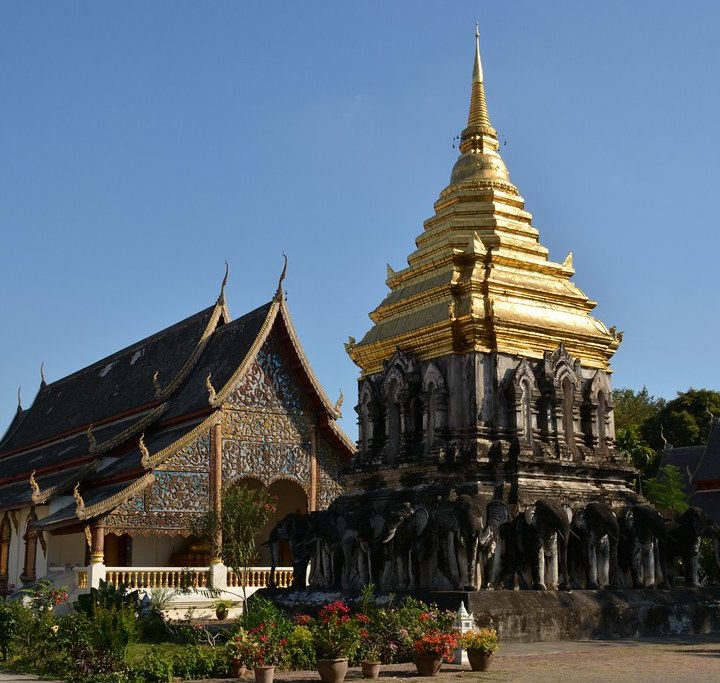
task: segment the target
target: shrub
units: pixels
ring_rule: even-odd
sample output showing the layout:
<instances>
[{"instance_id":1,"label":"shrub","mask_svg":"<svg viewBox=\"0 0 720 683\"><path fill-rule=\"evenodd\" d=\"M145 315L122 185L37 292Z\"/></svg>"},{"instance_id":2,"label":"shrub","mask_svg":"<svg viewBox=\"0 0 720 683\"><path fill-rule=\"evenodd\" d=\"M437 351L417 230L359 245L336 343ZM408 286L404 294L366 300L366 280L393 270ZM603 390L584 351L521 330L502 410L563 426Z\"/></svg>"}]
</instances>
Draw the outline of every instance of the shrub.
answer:
<instances>
[{"instance_id":1,"label":"shrub","mask_svg":"<svg viewBox=\"0 0 720 683\"><path fill-rule=\"evenodd\" d=\"M447 661L452 661L454 651L458 644L457 634L445 632L438 629L431 629L414 642L415 654L422 656L432 656L444 659Z\"/></svg>"},{"instance_id":2,"label":"shrub","mask_svg":"<svg viewBox=\"0 0 720 683\"><path fill-rule=\"evenodd\" d=\"M12 645L11 641L14 635L14 631L16 623L16 616L15 611L10 604L4 602L0 602L0 661L7 660L11 655L12 649Z\"/></svg>"},{"instance_id":3,"label":"shrub","mask_svg":"<svg viewBox=\"0 0 720 683\"><path fill-rule=\"evenodd\" d=\"M472 629L461 635L459 641L459 645L466 650L471 651L476 651L490 653L494 652L499 648L498 635L496 629L486 628L480 629Z\"/></svg>"},{"instance_id":4,"label":"shrub","mask_svg":"<svg viewBox=\"0 0 720 683\"><path fill-rule=\"evenodd\" d=\"M341 601L337 601L324 606L320 611L318 617L312 624L312 634L315 647L315 652L317 659L332 659L344 657L353 659L360 646L361 638L361 632L360 623L350 615L350 610L346 604Z\"/></svg>"},{"instance_id":5,"label":"shrub","mask_svg":"<svg viewBox=\"0 0 720 683\"><path fill-rule=\"evenodd\" d=\"M82 612L91 617L96 605L101 607L119 610L123 608L130 608L135 612L140 612L140 601L138 590L130 591L127 586L121 585L117 587L101 579L98 588L91 588L89 593L79 595L77 600L73 605L76 611Z\"/></svg>"},{"instance_id":6,"label":"shrub","mask_svg":"<svg viewBox=\"0 0 720 683\"><path fill-rule=\"evenodd\" d=\"M120 608L96 604L93 608L91 621L92 629L92 643L96 649L108 651L115 656L122 659L128 644L139 641L140 627L138 617L133 608L128 606Z\"/></svg>"},{"instance_id":7,"label":"shrub","mask_svg":"<svg viewBox=\"0 0 720 683\"><path fill-rule=\"evenodd\" d=\"M288 638L285 655L285 663L288 668L294 670L309 670L314 669L316 665L315 646L312 633L310 629L307 625L296 624L293 628Z\"/></svg>"}]
</instances>

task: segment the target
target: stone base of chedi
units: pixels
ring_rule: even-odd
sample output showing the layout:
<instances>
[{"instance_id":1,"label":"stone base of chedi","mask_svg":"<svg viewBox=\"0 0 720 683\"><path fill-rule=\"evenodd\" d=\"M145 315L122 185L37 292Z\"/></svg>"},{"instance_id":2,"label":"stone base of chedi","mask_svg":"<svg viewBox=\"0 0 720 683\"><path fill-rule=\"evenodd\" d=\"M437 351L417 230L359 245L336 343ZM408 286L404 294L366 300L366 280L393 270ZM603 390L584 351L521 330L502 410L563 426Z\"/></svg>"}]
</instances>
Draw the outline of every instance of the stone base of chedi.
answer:
<instances>
[{"instance_id":1,"label":"stone base of chedi","mask_svg":"<svg viewBox=\"0 0 720 683\"><path fill-rule=\"evenodd\" d=\"M560 592L536 591L465 592L459 591L412 593L415 597L438 604L441 608L457 610L462 601L474 616L478 627L490 626L497 629L502 642L529 642L592 639L613 639L710 633L720 631L720 587L680 588L668 590L612 590ZM328 602L339 599L352 602L344 593L309 590L283 591L262 590L259 594L296 613L311 613ZM380 596L379 605L388 597Z\"/></svg>"}]
</instances>

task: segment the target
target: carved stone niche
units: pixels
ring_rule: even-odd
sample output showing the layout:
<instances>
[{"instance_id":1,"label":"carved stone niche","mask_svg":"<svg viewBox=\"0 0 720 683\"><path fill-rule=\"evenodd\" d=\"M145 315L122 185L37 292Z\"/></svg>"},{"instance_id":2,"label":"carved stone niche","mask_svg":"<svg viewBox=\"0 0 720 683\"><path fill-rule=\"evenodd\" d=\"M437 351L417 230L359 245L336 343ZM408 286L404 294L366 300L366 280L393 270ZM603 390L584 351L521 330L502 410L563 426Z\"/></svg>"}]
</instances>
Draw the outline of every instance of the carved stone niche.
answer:
<instances>
[{"instance_id":1,"label":"carved stone niche","mask_svg":"<svg viewBox=\"0 0 720 683\"><path fill-rule=\"evenodd\" d=\"M389 361L385 362L385 368L379 379L384 410L385 424L385 441L382 453L383 460L388 463L406 459L414 454L414 450L422 436L420 392L420 385L416 362L413 356L398 349Z\"/></svg>"},{"instance_id":2,"label":"carved stone niche","mask_svg":"<svg viewBox=\"0 0 720 683\"><path fill-rule=\"evenodd\" d=\"M611 415L613 409L612 392L609 380L605 372L598 370L589 384L586 391L585 400L583 404L585 441L586 445L598 454L607 454L614 444L614 433Z\"/></svg>"},{"instance_id":3,"label":"carved stone niche","mask_svg":"<svg viewBox=\"0 0 720 683\"><path fill-rule=\"evenodd\" d=\"M448 393L444 377L437 366L431 362L424 370L422 382L422 444L424 457L437 453L442 445L447 439L448 415Z\"/></svg>"},{"instance_id":4,"label":"carved stone niche","mask_svg":"<svg viewBox=\"0 0 720 683\"><path fill-rule=\"evenodd\" d=\"M580 361L570 356L562 344L553 352L545 352L543 365L546 395L549 400L548 419L548 433L555 442L560 459L574 460L581 459L582 449L584 442L580 416L582 401L581 387L582 377Z\"/></svg>"},{"instance_id":5,"label":"carved stone niche","mask_svg":"<svg viewBox=\"0 0 720 683\"><path fill-rule=\"evenodd\" d=\"M359 437L357 458L361 460L371 460L380 454L385 442L385 422L383 406L377 385L373 378L365 378L361 383L359 393L359 402L355 409L358 415Z\"/></svg>"},{"instance_id":6,"label":"carved stone niche","mask_svg":"<svg viewBox=\"0 0 720 683\"><path fill-rule=\"evenodd\" d=\"M509 401L509 415L513 423L512 438L517 440L521 450L535 451L535 445L541 441L541 432L538 420L541 394L533 368L528 359L523 358L515 371L507 388L507 393Z\"/></svg>"}]
</instances>

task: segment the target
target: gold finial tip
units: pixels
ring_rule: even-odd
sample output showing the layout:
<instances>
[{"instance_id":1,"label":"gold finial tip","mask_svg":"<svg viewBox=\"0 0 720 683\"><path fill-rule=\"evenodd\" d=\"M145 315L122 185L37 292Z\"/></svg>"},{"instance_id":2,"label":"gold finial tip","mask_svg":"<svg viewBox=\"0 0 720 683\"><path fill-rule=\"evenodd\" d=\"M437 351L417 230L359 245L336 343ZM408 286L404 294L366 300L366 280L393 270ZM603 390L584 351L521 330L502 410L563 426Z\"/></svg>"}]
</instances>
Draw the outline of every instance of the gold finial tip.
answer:
<instances>
[{"instance_id":1,"label":"gold finial tip","mask_svg":"<svg viewBox=\"0 0 720 683\"><path fill-rule=\"evenodd\" d=\"M479 25L476 21L476 28L475 37L476 49L474 65L473 70L473 82L482 83L483 81L483 73L481 59L480 55L479 38Z\"/></svg>"}]
</instances>

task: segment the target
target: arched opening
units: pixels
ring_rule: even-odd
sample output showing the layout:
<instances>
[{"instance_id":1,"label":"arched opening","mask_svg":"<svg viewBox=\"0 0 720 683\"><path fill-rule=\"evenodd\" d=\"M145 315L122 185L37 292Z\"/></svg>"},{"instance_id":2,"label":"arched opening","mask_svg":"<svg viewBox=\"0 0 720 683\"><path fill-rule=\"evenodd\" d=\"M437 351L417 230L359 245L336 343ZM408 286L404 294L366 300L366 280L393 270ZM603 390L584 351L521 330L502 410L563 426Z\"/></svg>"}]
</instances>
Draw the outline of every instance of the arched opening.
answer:
<instances>
[{"instance_id":1,"label":"arched opening","mask_svg":"<svg viewBox=\"0 0 720 683\"><path fill-rule=\"evenodd\" d=\"M605 451L606 447L606 421L607 403L604 391L599 391L597 398L597 422L598 444L599 451Z\"/></svg>"},{"instance_id":2,"label":"arched opening","mask_svg":"<svg viewBox=\"0 0 720 683\"><path fill-rule=\"evenodd\" d=\"M9 578L9 562L11 535L11 527L7 512L0 524L0 592L6 592Z\"/></svg>"},{"instance_id":3,"label":"arched opening","mask_svg":"<svg viewBox=\"0 0 720 683\"><path fill-rule=\"evenodd\" d=\"M267 528L263 530L264 540L268 538L270 531L276 523L288 514L293 513L304 515L308 513L308 500L306 492L298 483L285 479L273 481L268 488L269 494L277 499L276 510L270 519ZM279 561L281 566L291 566L292 558L287 541L280 542ZM262 550L266 553L267 563L263 558L263 564L270 564L269 548L263 546Z\"/></svg>"},{"instance_id":4,"label":"arched opening","mask_svg":"<svg viewBox=\"0 0 720 683\"><path fill-rule=\"evenodd\" d=\"M369 455L369 446L372 435L372 427L370 405L370 396L366 393L362 395L359 408L359 422L360 450L363 455Z\"/></svg>"},{"instance_id":5,"label":"arched opening","mask_svg":"<svg viewBox=\"0 0 720 683\"><path fill-rule=\"evenodd\" d=\"M426 401L425 439L424 448L425 454L429 454L435 440L436 418L436 400L435 393L436 389L434 383L430 383L427 388Z\"/></svg>"},{"instance_id":6,"label":"arched opening","mask_svg":"<svg viewBox=\"0 0 720 683\"><path fill-rule=\"evenodd\" d=\"M569 377L565 377L562 381L561 387L563 398L563 411L562 416L563 430L567 447L574 451L574 417L573 413L574 395L574 385L572 381Z\"/></svg>"},{"instance_id":7,"label":"arched opening","mask_svg":"<svg viewBox=\"0 0 720 683\"><path fill-rule=\"evenodd\" d=\"M30 526L37 520L34 510L28 517L26 524L26 528L24 536L25 545L24 564L21 580L24 583L29 583L35 581L36 575L37 532Z\"/></svg>"},{"instance_id":8,"label":"arched opening","mask_svg":"<svg viewBox=\"0 0 720 683\"><path fill-rule=\"evenodd\" d=\"M532 391L529 383L526 379L521 382L521 420L522 418L521 432L523 440L528 444L532 444Z\"/></svg>"},{"instance_id":9,"label":"arched opening","mask_svg":"<svg viewBox=\"0 0 720 683\"><path fill-rule=\"evenodd\" d=\"M393 380L389 387L387 398L387 407L388 415L387 420L388 424L387 447L387 454L388 460L392 461L398 453L400 444L401 418L401 414L399 400L399 387L397 381Z\"/></svg>"}]
</instances>

